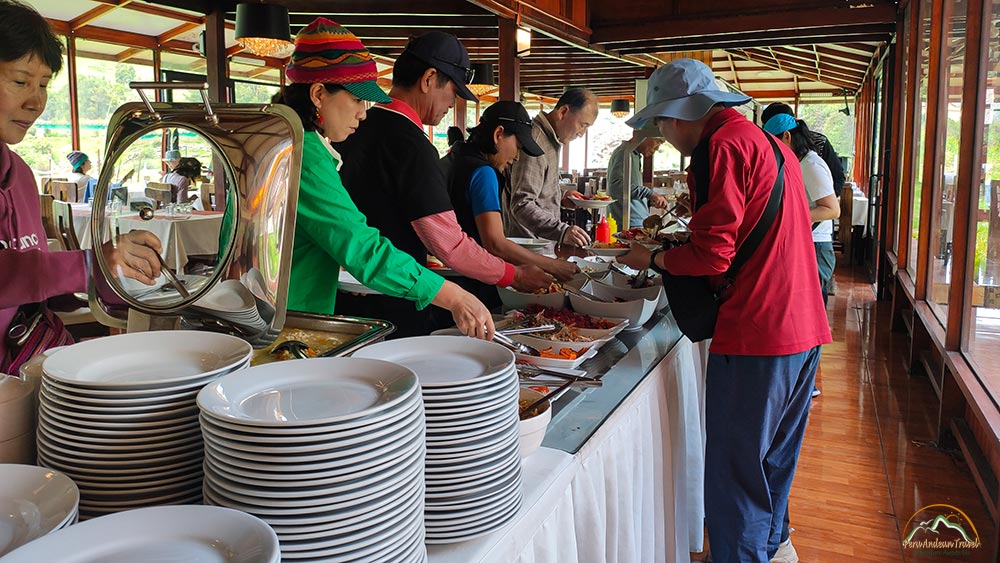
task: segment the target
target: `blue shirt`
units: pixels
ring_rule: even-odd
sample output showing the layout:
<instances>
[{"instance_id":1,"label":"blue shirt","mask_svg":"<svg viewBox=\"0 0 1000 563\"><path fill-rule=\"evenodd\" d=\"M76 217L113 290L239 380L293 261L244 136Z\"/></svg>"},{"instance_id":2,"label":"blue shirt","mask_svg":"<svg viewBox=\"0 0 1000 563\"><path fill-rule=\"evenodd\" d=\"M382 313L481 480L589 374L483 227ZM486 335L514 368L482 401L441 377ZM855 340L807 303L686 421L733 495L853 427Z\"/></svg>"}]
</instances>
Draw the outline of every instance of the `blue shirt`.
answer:
<instances>
[{"instance_id":1,"label":"blue shirt","mask_svg":"<svg viewBox=\"0 0 1000 563\"><path fill-rule=\"evenodd\" d=\"M474 171L469 183L468 196L474 217L486 212L501 212L497 172L490 166L484 165Z\"/></svg>"}]
</instances>

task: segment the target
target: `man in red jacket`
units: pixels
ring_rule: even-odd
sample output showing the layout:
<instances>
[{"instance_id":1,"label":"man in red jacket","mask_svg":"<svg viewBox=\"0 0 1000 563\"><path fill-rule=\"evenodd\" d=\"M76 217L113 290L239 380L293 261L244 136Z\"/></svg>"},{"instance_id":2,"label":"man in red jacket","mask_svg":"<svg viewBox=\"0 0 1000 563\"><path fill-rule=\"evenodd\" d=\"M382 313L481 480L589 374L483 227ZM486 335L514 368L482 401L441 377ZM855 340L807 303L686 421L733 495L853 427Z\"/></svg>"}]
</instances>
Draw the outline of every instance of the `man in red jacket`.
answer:
<instances>
[{"instance_id":1,"label":"man in red jacket","mask_svg":"<svg viewBox=\"0 0 1000 563\"><path fill-rule=\"evenodd\" d=\"M821 345L832 341L817 276L808 207L797 158L783 143L776 143L784 157L784 191L776 216L757 248L721 295L718 316L710 348L706 386L706 463L705 486L706 520L713 559L717 563L766 563L778 554L782 523L805 426ZM684 155L693 156L690 170L707 170L707 201L696 200L696 178L688 174L695 209L689 224L689 243L653 253L638 245L620 260L634 268L650 267L673 276L705 276L717 289L739 248L761 218L779 173L775 153L766 133L731 107L750 101L747 97L719 90L709 67L698 61L682 58L657 69L649 79L647 105L627 123L637 129L653 118L663 136ZM794 553L789 542L779 557L793 561ZM708 138L707 153L694 150Z\"/></svg>"}]
</instances>

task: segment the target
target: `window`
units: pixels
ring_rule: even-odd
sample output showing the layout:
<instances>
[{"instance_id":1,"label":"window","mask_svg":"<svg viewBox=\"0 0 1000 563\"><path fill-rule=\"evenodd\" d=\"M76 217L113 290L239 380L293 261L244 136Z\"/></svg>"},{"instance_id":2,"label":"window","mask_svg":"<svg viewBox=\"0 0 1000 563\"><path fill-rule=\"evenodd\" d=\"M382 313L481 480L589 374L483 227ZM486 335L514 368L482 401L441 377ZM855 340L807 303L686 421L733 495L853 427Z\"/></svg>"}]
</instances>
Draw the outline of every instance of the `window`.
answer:
<instances>
[{"instance_id":1,"label":"window","mask_svg":"<svg viewBox=\"0 0 1000 563\"><path fill-rule=\"evenodd\" d=\"M912 5L905 12L903 28L903 36L899 39L902 49L900 54L902 68L901 77L898 87L898 92L895 97L895 103L898 104L900 119L900 131L897 138L902 139L910 138L906 126L908 121L907 116L908 107L907 100L907 87L909 72L909 63L911 52L911 45L910 28L913 9ZM897 185L896 202L897 200L895 220L886 234L890 238L893 251L898 257L900 245L898 233L898 227L904 216L900 200L901 181L903 174L905 160L901 154L898 160L898 168L895 172L895 176L892 180Z\"/></svg>"},{"instance_id":2,"label":"window","mask_svg":"<svg viewBox=\"0 0 1000 563\"><path fill-rule=\"evenodd\" d=\"M940 187L932 209L932 221L929 236L930 249L928 265L929 295L928 300L931 308L943 325L947 322L948 310L947 306L951 275L954 208L959 155L962 112L962 90L966 45L966 0L946 0L945 36L942 71L947 83L942 85L940 109L935 113L940 121L936 143L941 165L938 180Z\"/></svg>"},{"instance_id":3,"label":"window","mask_svg":"<svg viewBox=\"0 0 1000 563\"><path fill-rule=\"evenodd\" d=\"M982 148L976 168L982 174L973 184L978 191L979 211L976 220L976 231L973 269L970 276L972 295L971 308L967 316L970 320L970 330L964 334L965 340L963 347L970 362L981 378L1000 376L1000 365L997 361L1000 356L1000 229L1000 78L996 71L1000 66L1000 0L986 2L986 14L990 19L987 49L988 71L985 93L985 113ZM997 384L991 384L987 388L998 389Z\"/></svg>"},{"instance_id":4,"label":"window","mask_svg":"<svg viewBox=\"0 0 1000 563\"><path fill-rule=\"evenodd\" d=\"M920 209L924 186L931 182L924 182L923 174L928 96L928 83L930 48L931 18L934 0L924 0L919 8L921 21L918 33L919 41L917 46L918 70L916 87L917 95L913 128L915 143L912 173L913 183L913 195L910 213L910 235L906 269L915 280L920 218Z\"/></svg>"},{"instance_id":5,"label":"window","mask_svg":"<svg viewBox=\"0 0 1000 563\"><path fill-rule=\"evenodd\" d=\"M124 103L141 100L138 93L127 85L132 81L150 81L154 80L152 67L128 62L116 62L85 57L77 55L77 74L80 126L80 149L89 156L94 166L91 175L96 177L105 157L104 146L107 134L107 125L112 114ZM101 52L101 44L84 40L77 40L78 52Z\"/></svg>"}]
</instances>

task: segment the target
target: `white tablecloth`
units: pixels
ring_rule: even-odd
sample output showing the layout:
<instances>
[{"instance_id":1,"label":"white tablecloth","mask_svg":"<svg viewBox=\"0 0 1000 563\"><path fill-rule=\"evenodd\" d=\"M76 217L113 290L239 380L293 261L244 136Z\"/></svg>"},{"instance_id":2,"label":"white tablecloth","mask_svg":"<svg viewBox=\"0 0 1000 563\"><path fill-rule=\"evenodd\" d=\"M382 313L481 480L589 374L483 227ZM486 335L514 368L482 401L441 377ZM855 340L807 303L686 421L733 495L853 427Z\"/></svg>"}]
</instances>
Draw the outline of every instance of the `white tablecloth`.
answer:
<instances>
[{"instance_id":1,"label":"white tablecloth","mask_svg":"<svg viewBox=\"0 0 1000 563\"><path fill-rule=\"evenodd\" d=\"M852 215L852 226L867 226L868 216L868 205L869 201L867 197L859 193L855 193L853 198Z\"/></svg>"},{"instance_id":2,"label":"white tablecloth","mask_svg":"<svg viewBox=\"0 0 1000 563\"><path fill-rule=\"evenodd\" d=\"M123 213L119 220L119 231L124 233L134 230L146 230L151 232L163 242L165 261L169 267L177 271L182 271L190 256L205 255L211 256L217 254L219 249L219 234L222 223L223 213L215 213L208 215L191 215L186 218L176 218L156 217L148 221L141 220L136 213ZM82 248L90 248L92 244L92 236L90 230L91 213L87 210L74 210L73 223Z\"/></svg>"},{"instance_id":3,"label":"white tablecloth","mask_svg":"<svg viewBox=\"0 0 1000 563\"><path fill-rule=\"evenodd\" d=\"M488 536L456 544L427 546L430 563L521 562L525 563L604 562L611 563L688 562L689 551L702 551L704 508L703 496L704 444L701 402L703 365L701 347L694 346L685 337L645 379L574 456L544 447L524 462L525 501L514 522Z\"/></svg>"}]
</instances>

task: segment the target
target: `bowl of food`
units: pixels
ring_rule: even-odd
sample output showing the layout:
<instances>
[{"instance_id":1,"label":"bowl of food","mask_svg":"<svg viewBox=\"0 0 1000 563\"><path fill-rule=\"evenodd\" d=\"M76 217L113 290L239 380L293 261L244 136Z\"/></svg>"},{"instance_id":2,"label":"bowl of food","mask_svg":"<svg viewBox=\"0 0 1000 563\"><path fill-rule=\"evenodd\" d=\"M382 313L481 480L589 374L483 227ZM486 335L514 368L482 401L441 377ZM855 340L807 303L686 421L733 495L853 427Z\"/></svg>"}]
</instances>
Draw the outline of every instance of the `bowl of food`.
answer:
<instances>
[{"instance_id":1,"label":"bowl of food","mask_svg":"<svg viewBox=\"0 0 1000 563\"><path fill-rule=\"evenodd\" d=\"M520 415L519 436L520 457L524 459L540 448L547 426L551 419L551 403L547 401L536 407L530 413L521 411L543 397L542 393L536 390L528 388L521 388L519 395L519 411Z\"/></svg>"},{"instance_id":2,"label":"bowl of food","mask_svg":"<svg viewBox=\"0 0 1000 563\"><path fill-rule=\"evenodd\" d=\"M559 309L565 307L566 301L566 295L562 286L557 283L553 283L547 288L535 293L525 293L517 291L512 288L497 288L505 310L525 308L530 305L537 305Z\"/></svg>"},{"instance_id":3,"label":"bowl of food","mask_svg":"<svg viewBox=\"0 0 1000 563\"><path fill-rule=\"evenodd\" d=\"M592 244L584 246L583 249L597 256L620 256L626 254L632 249L628 242L621 241L611 242L612 243L593 242Z\"/></svg>"},{"instance_id":4,"label":"bowl of food","mask_svg":"<svg viewBox=\"0 0 1000 563\"><path fill-rule=\"evenodd\" d=\"M618 301L607 303L593 300L574 294L570 294L569 299L574 311L588 315L610 318L623 318L628 320L626 331L638 330L649 320L659 304L657 300L640 298L626 301ZM596 294L592 283L588 283L582 289L584 293Z\"/></svg>"},{"instance_id":5,"label":"bowl of food","mask_svg":"<svg viewBox=\"0 0 1000 563\"><path fill-rule=\"evenodd\" d=\"M630 286L626 284L622 285L610 283L606 281L595 280L591 283L590 288L595 296L605 299L615 301L615 300L628 301L639 299L653 300L657 302L656 309L658 310L666 306L667 302L663 286L660 284L655 284L646 287L636 288Z\"/></svg>"}]
</instances>

